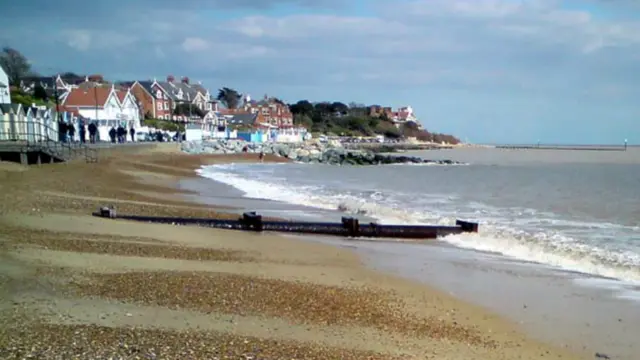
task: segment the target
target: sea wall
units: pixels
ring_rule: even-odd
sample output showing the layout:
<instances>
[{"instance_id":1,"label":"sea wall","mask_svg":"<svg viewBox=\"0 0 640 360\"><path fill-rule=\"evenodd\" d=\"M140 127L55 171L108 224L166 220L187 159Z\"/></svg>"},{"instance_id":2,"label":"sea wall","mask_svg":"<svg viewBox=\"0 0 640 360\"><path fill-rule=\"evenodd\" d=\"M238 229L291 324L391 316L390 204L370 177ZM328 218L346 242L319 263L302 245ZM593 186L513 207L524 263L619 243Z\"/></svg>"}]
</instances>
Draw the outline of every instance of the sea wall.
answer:
<instances>
[{"instance_id":1,"label":"sea wall","mask_svg":"<svg viewBox=\"0 0 640 360\"><path fill-rule=\"evenodd\" d=\"M186 141L181 144L182 151L191 154L230 154L241 153L246 146L248 153L260 153L271 154L281 157L285 157L295 161L307 163L320 163L338 165L365 165L398 164L403 163L452 165L460 163L449 160L425 160L419 157L409 156L401 156L378 154L371 151L346 149L336 142L322 143L315 141L291 144L275 143L251 143L235 140L220 140L213 139L202 141Z\"/></svg>"}]
</instances>

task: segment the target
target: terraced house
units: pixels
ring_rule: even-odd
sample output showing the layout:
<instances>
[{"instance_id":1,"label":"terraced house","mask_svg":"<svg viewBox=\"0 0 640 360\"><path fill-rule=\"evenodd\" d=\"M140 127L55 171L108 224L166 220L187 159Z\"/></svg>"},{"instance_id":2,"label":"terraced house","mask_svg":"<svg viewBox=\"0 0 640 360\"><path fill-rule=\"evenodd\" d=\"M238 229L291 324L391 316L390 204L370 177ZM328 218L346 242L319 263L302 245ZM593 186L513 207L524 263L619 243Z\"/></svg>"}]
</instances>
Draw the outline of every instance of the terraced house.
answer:
<instances>
[{"instance_id":1,"label":"terraced house","mask_svg":"<svg viewBox=\"0 0 640 360\"><path fill-rule=\"evenodd\" d=\"M131 87L132 91L142 106L144 116L160 119L179 121L187 121L189 117L196 117L195 112L189 116L189 114L181 115L175 113L176 107L181 104L188 105L187 109L198 109L205 114L204 121L210 120L215 116L214 112L218 111L218 102L207 89L203 87L201 83L192 84L188 77L183 77L180 81L176 81L175 77L168 75L165 81L139 81L124 83L123 84Z\"/></svg>"},{"instance_id":2,"label":"terraced house","mask_svg":"<svg viewBox=\"0 0 640 360\"><path fill-rule=\"evenodd\" d=\"M169 120L173 119L174 104L170 96L157 81L146 81L142 81L126 82L121 84L125 86L130 86L130 90L137 100L139 104L141 112L141 116L158 119Z\"/></svg>"}]
</instances>

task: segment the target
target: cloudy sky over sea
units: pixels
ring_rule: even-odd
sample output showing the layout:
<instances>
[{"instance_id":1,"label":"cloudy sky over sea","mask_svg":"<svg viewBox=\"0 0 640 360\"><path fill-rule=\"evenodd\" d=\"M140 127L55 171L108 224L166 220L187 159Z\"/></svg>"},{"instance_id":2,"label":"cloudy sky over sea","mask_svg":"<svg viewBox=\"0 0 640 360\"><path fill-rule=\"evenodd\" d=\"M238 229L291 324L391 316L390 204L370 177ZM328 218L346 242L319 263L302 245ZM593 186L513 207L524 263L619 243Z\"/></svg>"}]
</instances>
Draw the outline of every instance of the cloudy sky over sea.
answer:
<instances>
[{"instance_id":1,"label":"cloudy sky over sea","mask_svg":"<svg viewBox=\"0 0 640 360\"><path fill-rule=\"evenodd\" d=\"M212 90L226 85L258 97L267 93L291 102L299 99L352 101L397 106L411 104L428 129L455 134L472 142L621 143L627 137L630 143L640 143L640 1L632 0L341 0L138 0L134 1L116 0L5 1L0 7L3 20L0 44L12 46L23 52L41 73L72 71L78 73L100 73L112 80L163 78L170 74L201 81Z\"/></svg>"}]
</instances>

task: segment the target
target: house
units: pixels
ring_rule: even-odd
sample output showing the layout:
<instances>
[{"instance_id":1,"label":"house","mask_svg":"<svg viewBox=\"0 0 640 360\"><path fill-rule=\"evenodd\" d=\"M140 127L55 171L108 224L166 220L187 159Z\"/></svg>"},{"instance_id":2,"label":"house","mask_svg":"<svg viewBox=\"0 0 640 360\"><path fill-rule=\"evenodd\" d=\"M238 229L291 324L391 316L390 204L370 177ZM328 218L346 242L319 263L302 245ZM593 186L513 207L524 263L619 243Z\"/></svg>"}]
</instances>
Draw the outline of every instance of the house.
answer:
<instances>
[{"instance_id":1,"label":"house","mask_svg":"<svg viewBox=\"0 0 640 360\"><path fill-rule=\"evenodd\" d=\"M49 97L54 97L57 90L59 99L61 99L73 88L77 87L84 82L88 82L90 77L71 74L65 74L61 75L59 74L55 76L29 76L21 78L20 83L20 88L23 92L32 93L37 85L42 86Z\"/></svg>"},{"instance_id":2,"label":"house","mask_svg":"<svg viewBox=\"0 0 640 360\"><path fill-rule=\"evenodd\" d=\"M276 98L265 95L263 99L259 101L255 101L251 100L249 95L245 96L243 107L242 107L241 111L252 113L260 115L260 123L267 124L277 128L288 128L293 127L293 115L288 106Z\"/></svg>"},{"instance_id":3,"label":"house","mask_svg":"<svg viewBox=\"0 0 640 360\"><path fill-rule=\"evenodd\" d=\"M159 119L169 120L173 119L173 112L174 106L170 94L165 91L163 87L158 84L154 79L153 81L137 81L126 83L121 83L126 86L130 86L130 90L137 101L143 116L147 116L152 118Z\"/></svg>"},{"instance_id":4,"label":"house","mask_svg":"<svg viewBox=\"0 0 640 360\"><path fill-rule=\"evenodd\" d=\"M235 114L227 115L227 122L228 126L235 128L241 128L245 129L252 128L256 128L259 126L258 121L258 114L254 113L237 113Z\"/></svg>"},{"instance_id":5,"label":"house","mask_svg":"<svg viewBox=\"0 0 640 360\"><path fill-rule=\"evenodd\" d=\"M389 119L393 119L393 111L391 107L383 107L379 105L373 105L369 107L369 116L372 117L376 117L374 118L385 116Z\"/></svg>"},{"instance_id":6,"label":"house","mask_svg":"<svg viewBox=\"0 0 640 360\"><path fill-rule=\"evenodd\" d=\"M140 111L136 101L130 90L125 91L117 89L113 85L109 87L94 87L89 89L75 88L71 89L65 98L63 105L65 109L77 112L80 117L87 119L91 122L95 122L98 126L100 139L108 139L108 131L113 127L123 126L127 128L140 128Z\"/></svg>"},{"instance_id":7,"label":"house","mask_svg":"<svg viewBox=\"0 0 640 360\"><path fill-rule=\"evenodd\" d=\"M176 104L181 103L192 104L204 112L211 111L217 111L217 100L213 98L209 91L203 87L201 83L191 84L189 77L182 77L178 83L172 75L168 75L165 83L164 81L160 83L173 97Z\"/></svg>"},{"instance_id":8,"label":"house","mask_svg":"<svg viewBox=\"0 0 640 360\"><path fill-rule=\"evenodd\" d=\"M0 104L10 104L11 102L10 86L8 76L2 67L1 65L0 67Z\"/></svg>"},{"instance_id":9,"label":"house","mask_svg":"<svg viewBox=\"0 0 640 360\"><path fill-rule=\"evenodd\" d=\"M178 83L173 76L169 75L165 81L155 80L127 82L121 84L130 87L142 110L144 116L160 119L186 122L196 118L200 122L205 122L215 118L214 114L219 110L217 100L213 98L208 90L203 87L201 83L195 84L191 84L189 78L183 77ZM182 104L188 105L194 109L197 108L205 115L203 120L195 114L191 116L179 115L175 115L175 110L177 106Z\"/></svg>"},{"instance_id":10,"label":"house","mask_svg":"<svg viewBox=\"0 0 640 360\"><path fill-rule=\"evenodd\" d=\"M239 139L250 142L257 142L259 143L269 141L269 130L263 127L265 126L259 122L260 114L256 113L235 113L237 114L230 115L228 120L229 128L236 130L236 137Z\"/></svg>"},{"instance_id":11,"label":"house","mask_svg":"<svg viewBox=\"0 0 640 360\"><path fill-rule=\"evenodd\" d=\"M218 111L218 103L208 90L203 87L201 83L193 84L190 81L189 77L183 77L178 83L172 75L168 75L166 81L158 81L157 84L163 88L170 97L173 103L173 108L180 104L187 104L196 107L205 113L212 111ZM177 116L175 120L184 120Z\"/></svg>"},{"instance_id":12,"label":"house","mask_svg":"<svg viewBox=\"0 0 640 360\"><path fill-rule=\"evenodd\" d=\"M130 90L115 90L120 106L120 120L137 122L137 127L139 127L140 119L140 110L137 101L135 97ZM132 126L131 122L127 128L129 128Z\"/></svg>"},{"instance_id":13,"label":"house","mask_svg":"<svg viewBox=\"0 0 640 360\"><path fill-rule=\"evenodd\" d=\"M422 129L422 125L415 115L411 106L406 106L398 109L398 111L394 112L391 118L397 128L404 124L412 123L417 125L418 129Z\"/></svg>"}]
</instances>

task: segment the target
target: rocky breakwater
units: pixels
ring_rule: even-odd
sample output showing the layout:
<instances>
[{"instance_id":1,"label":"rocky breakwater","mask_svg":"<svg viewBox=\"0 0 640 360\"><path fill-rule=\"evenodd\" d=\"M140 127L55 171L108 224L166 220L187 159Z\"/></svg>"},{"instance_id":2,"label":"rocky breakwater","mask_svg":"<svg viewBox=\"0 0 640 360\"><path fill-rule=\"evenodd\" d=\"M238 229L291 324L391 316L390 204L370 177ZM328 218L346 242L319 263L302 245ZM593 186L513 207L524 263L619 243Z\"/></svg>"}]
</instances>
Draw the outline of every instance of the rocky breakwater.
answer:
<instances>
[{"instance_id":1,"label":"rocky breakwater","mask_svg":"<svg viewBox=\"0 0 640 360\"><path fill-rule=\"evenodd\" d=\"M191 141L181 143L181 148L183 152L191 154L232 154L241 153L245 150L250 153L265 153L288 158L294 161L306 163L319 163L335 165L368 165L401 164L407 163L414 164L429 164L450 165L461 164L450 160L426 160L418 157L408 156L384 155L365 150L352 150L344 148L338 143L321 143L316 141L292 144L274 143L251 143L235 140L208 140L195 142Z\"/></svg>"}]
</instances>

